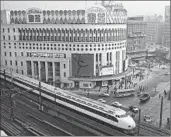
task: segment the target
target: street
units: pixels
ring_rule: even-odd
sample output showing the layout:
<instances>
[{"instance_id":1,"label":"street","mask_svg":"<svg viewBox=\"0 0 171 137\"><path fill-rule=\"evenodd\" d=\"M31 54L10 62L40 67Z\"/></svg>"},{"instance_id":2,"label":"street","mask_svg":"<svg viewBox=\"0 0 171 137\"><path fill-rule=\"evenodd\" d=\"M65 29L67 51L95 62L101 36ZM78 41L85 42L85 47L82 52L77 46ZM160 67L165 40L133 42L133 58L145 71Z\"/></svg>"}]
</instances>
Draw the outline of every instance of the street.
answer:
<instances>
[{"instance_id":1,"label":"street","mask_svg":"<svg viewBox=\"0 0 171 137\"><path fill-rule=\"evenodd\" d=\"M150 75L144 80L140 81L138 85L135 87L136 93L135 91L135 96L131 97L116 98L113 94L109 94L111 95L108 97L101 97L98 95L102 93L100 92L94 91L89 91L89 98L96 100L100 98L104 99L106 102L106 103L110 105L112 102L116 101L122 104L123 106L128 107L132 105L137 107L142 110L141 111L142 120L144 115L148 115L150 116L152 120L151 123L157 126L159 126L160 111L161 97L159 99L159 94L164 97L163 112L162 127L165 127L167 122L167 118L171 117L170 116L170 101L168 100L168 96L165 97L164 92L165 89L168 94L168 92L170 88L170 74L166 74L169 72L170 72L170 67L171 66L167 65L168 68L164 69L160 68L157 66L151 69ZM150 100L142 104L142 102L141 104L139 98L136 94L139 90L139 86L141 86L145 87L145 91L143 92L150 94ZM88 93L86 92L75 92L81 95L85 95ZM135 116L136 120L138 117L138 112ZM148 88L148 89L146 88L147 86Z\"/></svg>"}]
</instances>

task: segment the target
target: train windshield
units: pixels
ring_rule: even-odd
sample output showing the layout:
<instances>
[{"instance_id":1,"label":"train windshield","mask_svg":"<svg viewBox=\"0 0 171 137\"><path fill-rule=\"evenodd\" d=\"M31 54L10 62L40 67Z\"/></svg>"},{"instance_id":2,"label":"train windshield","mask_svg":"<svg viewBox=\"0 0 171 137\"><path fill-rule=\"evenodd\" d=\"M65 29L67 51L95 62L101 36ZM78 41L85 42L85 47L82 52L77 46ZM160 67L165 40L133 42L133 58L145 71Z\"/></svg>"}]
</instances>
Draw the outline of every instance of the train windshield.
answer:
<instances>
[{"instance_id":1,"label":"train windshield","mask_svg":"<svg viewBox=\"0 0 171 137\"><path fill-rule=\"evenodd\" d=\"M128 113L126 113L122 115L116 115L116 117L121 118L127 117L128 115Z\"/></svg>"}]
</instances>

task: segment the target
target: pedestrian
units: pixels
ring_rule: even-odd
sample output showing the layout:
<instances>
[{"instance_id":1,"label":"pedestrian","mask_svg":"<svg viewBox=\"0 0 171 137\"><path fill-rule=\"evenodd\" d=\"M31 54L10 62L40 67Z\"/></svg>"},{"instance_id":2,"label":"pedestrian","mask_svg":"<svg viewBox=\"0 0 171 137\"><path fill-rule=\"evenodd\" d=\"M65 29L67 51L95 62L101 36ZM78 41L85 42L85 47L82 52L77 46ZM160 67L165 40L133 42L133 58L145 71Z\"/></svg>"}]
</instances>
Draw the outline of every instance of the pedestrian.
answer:
<instances>
[{"instance_id":1,"label":"pedestrian","mask_svg":"<svg viewBox=\"0 0 171 137\"><path fill-rule=\"evenodd\" d=\"M164 90L165 97L167 95L166 90Z\"/></svg>"}]
</instances>

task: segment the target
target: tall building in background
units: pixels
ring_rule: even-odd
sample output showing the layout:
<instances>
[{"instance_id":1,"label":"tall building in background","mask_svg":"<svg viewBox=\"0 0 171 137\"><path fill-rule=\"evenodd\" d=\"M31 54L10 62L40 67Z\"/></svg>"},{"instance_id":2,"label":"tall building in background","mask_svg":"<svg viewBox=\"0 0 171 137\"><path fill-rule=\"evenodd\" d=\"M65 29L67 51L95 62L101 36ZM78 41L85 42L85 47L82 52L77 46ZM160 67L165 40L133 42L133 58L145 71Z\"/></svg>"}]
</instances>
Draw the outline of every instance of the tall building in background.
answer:
<instances>
[{"instance_id":1,"label":"tall building in background","mask_svg":"<svg viewBox=\"0 0 171 137\"><path fill-rule=\"evenodd\" d=\"M127 21L127 54L131 59L133 61L137 61L137 62L141 60L145 60L146 52L146 34L145 36L147 24L146 23L143 19L145 17L141 16L136 16L138 17L129 17Z\"/></svg>"},{"instance_id":2,"label":"tall building in background","mask_svg":"<svg viewBox=\"0 0 171 137\"><path fill-rule=\"evenodd\" d=\"M149 44L155 43L156 45L158 42L159 27L160 22L162 22L162 17L160 14L159 16L155 15L153 16L146 16L145 15L144 20L147 24L146 33L146 42Z\"/></svg>"},{"instance_id":3,"label":"tall building in background","mask_svg":"<svg viewBox=\"0 0 171 137\"><path fill-rule=\"evenodd\" d=\"M162 45L163 44L164 36L164 24L165 26L164 21L160 21L158 24L158 29L157 42L158 45Z\"/></svg>"},{"instance_id":4,"label":"tall building in background","mask_svg":"<svg viewBox=\"0 0 171 137\"><path fill-rule=\"evenodd\" d=\"M94 5L85 9L77 10L43 10L36 8L32 8L25 10L10 10L10 18L5 18L4 19L4 24L1 24L1 65L7 72L18 73L58 87L65 88L77 87L82 88L92 88L96 85L103 85L114 82L114 80L122 79L126 75L132 74L131 69L128 68L128 59L126 55L126 45L127 13L122 4L105 4L103 3ZM6 19L11 23L5 23Z\"/></svg>"},{"instance_id":5,"label":"tall building in background","mask_svg":"<svg viewBox=\"0 0 171 137\"><path fill-rule=\"evenodd\" d=\"M164 32L164 36L163 45L169 47L170 47L170 6L166 6L165 9L165 19Z\"/></svg>"}]
</instances>

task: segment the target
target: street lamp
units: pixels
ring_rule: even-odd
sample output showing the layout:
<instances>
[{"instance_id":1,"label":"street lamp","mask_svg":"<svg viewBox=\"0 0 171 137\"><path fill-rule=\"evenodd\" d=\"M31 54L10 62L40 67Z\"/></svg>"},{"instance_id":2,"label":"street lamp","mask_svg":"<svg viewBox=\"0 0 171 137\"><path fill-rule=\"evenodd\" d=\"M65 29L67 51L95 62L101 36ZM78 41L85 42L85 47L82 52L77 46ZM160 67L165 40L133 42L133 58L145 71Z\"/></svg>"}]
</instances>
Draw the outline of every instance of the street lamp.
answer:
<instances>
[{"instance_id":1,"label":"street lamp","mask_svg":"<svg viewBox=\"0 0 171 137\"><path fill-rule=\"evenodd\" d=\"M126 82L127 84L126 79L126 73L125 76L125 90L126 88Z\"/></svg>"},{"instance_id":2,"label":"street lamp","mask_svg":"<svg viewBox=\"0 0 171 137\"><path fill-rule=\"evenodd\" d=\"M139 109L139 113L138 126L138 137L140 134L140 128L141 116L141 109Z\"/></svg>"}]
</instances>

